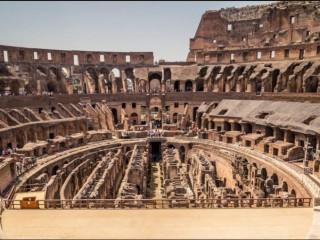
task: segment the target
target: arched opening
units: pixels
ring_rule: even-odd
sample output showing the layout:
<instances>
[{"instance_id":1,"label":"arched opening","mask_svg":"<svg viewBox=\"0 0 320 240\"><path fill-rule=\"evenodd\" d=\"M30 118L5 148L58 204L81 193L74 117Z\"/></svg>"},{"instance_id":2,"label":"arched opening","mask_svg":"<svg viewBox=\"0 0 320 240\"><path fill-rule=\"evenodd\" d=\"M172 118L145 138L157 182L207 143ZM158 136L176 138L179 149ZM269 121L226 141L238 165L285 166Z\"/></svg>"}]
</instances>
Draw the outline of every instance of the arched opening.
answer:
<instances>
[{"instance_id":1,"label":"arched opening","mask_svg":"<svg viewBox=\"0 0 320 240\"><path fill-rule=\"evenodd\" d=\"M117 109L113 108L112 107L112 111L111 109L113 118L115 124L118 124L117 111Z\"/></svg>"},{"instance_id":2,"label":"arched opening","mask_svg":"<svg viewBox=\"0 0 320 240\"><path fill-rule=\"evenodd\" d=\"M319 172L319 160L315 160L314 165L314 172Z\"/></svg>"},{"instance_id":3,"label":"arched opening","mask_svg":"<svg viewBox=\"0 0 320 240\"><path fill-rule=\"evenodd\" d=\"M193 85L191 80L187 80L185 84L185 92L192 92L193 88Z\"/></svg>"},{"instance_id":4,"label":"arched opening","mask_svg":"<svg viewBox=\"0 0 320 240\"><path fill-rule=\"evenodd\" d=\"M173 116L173 123L177 123L178 117L178 113L174 113Z\"/></svg>"},{"instance_id":5,"label":"arched opening","mask_svg":"<svg viewBox=\"0 0 320 240\"><path fill-rule=\"evenodd\" d=\"M245 133L247 134L252 133L252 125L249 123L245 125Z\"/></svg>"},{"instance_id":6,"label":"arched opening","mask_svg":"<svg viewBox=\"0 0 320 240\"><path fill-rule=\"evenodd\" d=\"M147 81L143 79L140 79L138 82L138 87L137 85L138 91L139 92L146 92L147 90Z\"/></svg>"},{"instance_id":7,"label":"arched opening","mask_svg":"<svg viewBox=\"0 0 320 240\"><path fill-rule=\"evenodd\" d=\"M282 185L282 191L287 192L288 192L288 185L285 180Z\"/></svg>"},{"instance_id":8,"label":"arched opening","mask_svg":"<svg viewBox=\"0 0 320 240\"><path fill-rule=\"evenodd\" d=\"M78 79L74 79L73 84L73 94L78 94L83 92L81 84L81 81Z\"/></svg>"},{"instance_id":9,"label":"arched opening","mask_svg":"<svg viewBox=\"0 0 320 240\"><path fill-rule=\"evenodd\" d=\"M296 192L293 188L291 191L291 196L292 194L295 198L296 196Z\"/></svg>"},{"instance_id":10,"label":"arched opening","mask_svg":"<svg viewBox=\"0 0 320 240\"><path fill-rule=\"evenodd\" d=\"M129 69L125 69L126 81L127 92L134 92L134 78L133 69L131 68L127 68Z\"/></svg>"},{"instance_id":11,"label":"arched opening","mask_svg":"<svg viewBox=\"0 0 320 240\"><path fill-rule=\"evenodd\" d=\"M209 128L209 123L208 118L205 118L203 122L203 128L206 130L210 129Z\"/></svg>"},{"instance_id":12,"label":"arched opening","mask_svg":"<svg viewBox=\"0 0 320 240\"><path fill-rule=\"evenodd\" d=\"M174 92L180 92L180 81L175 81L174 84Z\"/></svg>"},{"instance_id":13,"label":"arched opening","mask_svg":"<svg viewBox=\"0 0 320 240\"><path fill-rule=\"evenodd\" d=\"M138 123L138 114L136 113L132 113L130 117L131 124L133 125L137 125Z\"/></svg>"},{"instance_id":14,"label":"arched opening","mask_svg":"<svg viewBox=\"0 0 320 240\"><path fill-rule=\"evenodd\" d=\"M284 141L284 131L278 128L276 128L276 139L282 141Z\"/></svg>"},{"instance_id":15,"label":"arched opening","mask_svg":"<svg viewBox=\"0 0 320 240\"><path fill-rule=\"evenodd\" d=\"M141 193L141 189L139 185L137 184L136 183L137 194L140 195Z\"/></svg>"},{"instance_id":16,"label":"arched opening","mask_svg":"<svg viewBox=\"0 0 320 240\"><path fill-rule=\"evenodd\" d=\"M262 83L261 79L256 79L255 83L256 81L256 90L255 88L256 92L256 93L260 93L262 89Z\"/></svg>"},{"instance_id":17,"label":"arched opening","mask_svg":"<svg viewBox=\"0 0 320 240\"><path fill-rule=\"evenodd\" d=\"M149 88L150 92L157 93L161 90L161 73L153 73L149 75Z\"/></svg>"},{"instance_id":18,"label":"arched opening","mask_svg":"<svg viewBox=\"0 0 320 240\"><path fill-rule=\"evenodd\" d=\"M164 81L171 80L171 69L169 68L164 68Z\"/></svg>"},{"instance_id":19,"label":"arched opening","mask_svg":"<svg viewBox=\"0 0 320 240\"><path fill-rule=\"evenodd\" d=\"M279 69L275 69L272 73L272 79L271 83L270 92L274 92L274 90L277 84L278 74L279 76L280 71Z\"/></svg>"},{"instance_id":20,"label":"arched opening","mask_svg":"<svg viewBox=\"0 0 320 240\"><path fill-rule=\"evenodd\" d=\"M266 137L273 136L273 128L269 126L267 126L265 132Z\"/></svg>"},{"instance_id":21,"label":"arched opening","mask_svg":"<svg viewBox=\"0 0 320 240\"><path fill-rule=\"evenodd\" d=\"M174 145L170 144L166 147L170 149L175 149Z\"/></svg>"},{"instance_id":22,"label":"arched opening","mask_svg":"<svg viewBox=\"0 0 320 240\"><path fill-rule=\"evenodd\" d=\"M231 124L229 122L225 122L224 125L224 130L227 131L231 131Z\"/></svg>"},{"instance_id":23,"label":"arched opening","mask_svg":"<svg viewBox=\"0 0 320 240\"><path fill-rule=\"evenodd\" d=\"M309 135L308 137L308 141L310 145L313 149L314 153L316 151L316 147L317 141L316 136L312 135Z\"/></svg>"},{"instance_id":24,"label":"arched opening","mask_svg":"<svg viewBox=\"0 0 320 240\"><path fill-rule=\"evenodd\" d=\"M128 78L126 79L127 85L127 92L130 92L128 93L133 92L134 92L133 83L134 82L130 79Z\"/></svg>"},{"instance_id":25,"label":"arched opening","mask_svg":"<svg viewBox=\"0 0 320 240\"><path fill-rule=\"evenodd\" d=\"M261 171L261 177L264 181L265 180L268 178L267 170L264 168L262 168Z\"/></svg>"},{"instance_id":26,"label":"arched opening","mask_svg":"<svg viewBox=\"0 0 320 240\"><path fill-rule=\"evenodd\" d=\"M196 118L198 107L194 107L193 110L193 117L192 119L195 123L196 119Z\"/></svg>"},{"instance_id":27,"label":"arched opening","mask_svg":"<svg viewBox=\"0 0 320 240\"><path fill-rule=\"evenodd\" d=\"M196 118L197 128L200 129L201 129L202 121L202 117L203 113L198 113L200 114L197 114Z\"/></svg>"},{"instance_id":28,"label":"arched opening","mask_svg":"<svg viewBox=\"0 0 320 240\"><path fill-rule=\"evenodd\" d=\"M90 85L89 90L90 88L90 93L98 93L100 92L99 87L99 82L97 72L92 68L88 68L85 72L85 81L87 81L87 84Z\"/></svg>"},{"instance_id":29,"label":"arched opening","mask_svg":"<svg viewBox=\"0 0 320 240\"><path fill-rule=\"evenodd\" d=\"M182 146L180 148L180 158L182 163L186 162L185 161L185 148L186 147Z\"/></svg>"},{"instance_id":30,"label":"arched opening","mask_svg":"<svg viewBox=\"0 0 320 240\"><path fill-rule=\"evenodd\" d=\"M241 124L240 124L236 122L234 124L234 131L240 131L240 133L242 129L241 128Z\"/></svg>"},{"instance_id":31,"label":"arched opening","mask_svg":"<svg viewBox=\"0 0 320 240\"><path fill-rule=\"evenodd\" d=\"M20 130L14 135L16 136L17 148L23 148L23 147L25 144L24 135L24 131Z\"/></svg>"},{"instance_id":32,"label":"arched opening","mask_svg":"<svg viewBox=\"0 0 320 240\"><path fill-rule=\"evenodd\" d=\"M112 92L121 92L121 89L123 89L121 78L120 71L118 68L113 68L111 71L110 79L112 86ZM112 85L114 84L115 86Z\"/></svg>"},{"instance_id":33,"label":"arched opening","mask_svg":"<svg viewBox=\"0 0 320 240\"><path fill-rule=\"evenodd\" d=\"M110 73L109 72L106 68L101 68L99 71L99 84L101 84L105 90L106 93L111 93L112 91L112 83L110 79L109 78Z\"/></svg>"},{"instance_id":34,"label":"arched opening","mask_svg":"<svg viewBox=\"0 0 320 240\"><path fill-rule=\"evenodd\" d=\"M150 100L150 120L153 128L154 127L161 128L162 124L162 102L160 98L158 97L152 97Z\"/></svg>"},{"instance_id":35,"label":"arched opening","mask_svg":"<svg viewBox=\"0 0 320 240\"><path fill-rule=\"evenodd\" d=\"M275 185L279 185L279 180L277 174L274 173L271 177L272 181L273 179L273 184Z\"/></svg>"},{"instance_id":36,"label":"arched opening","mask_svg":"<svg viewBox=\"0 0 320 240\"><path fill-rule=\"evenodd\" d=\"M305 92L317 92L318 89L318 85L319 81L318 76L314 76L310 77L306 80L305 85Z\"/></svg>"},{"instance_id":37,"label":"arched opening","mask_svg":"<svg viewBox=\"0 0 320 240\"><path fill-rule=\"evenodd\" d=\"M196 82L196 89L197 93L199 91L204 91L204 80L202 79L197 79Z\"/></svg>"},{"instance_id":38,"label":"arched opening","mask_svg":"<svg viewBox=\"0 0 320 240\"><path fill-rule=\"evenodd\" d=\"M58 170L60 169L58 168L60 167L56 166L52 169L52 176L56 175Z\"/></svg>"},{"instance_id":39,"label":"arched opening","mask_svg":"<svg viewBox=\"0 0 320 240\"><path fill-rule=\"evenodd\" d=\"M287 130L287 137L286 141L291 143L295 143L295 133L289 130Z\"/></svg>"}]
</instances>

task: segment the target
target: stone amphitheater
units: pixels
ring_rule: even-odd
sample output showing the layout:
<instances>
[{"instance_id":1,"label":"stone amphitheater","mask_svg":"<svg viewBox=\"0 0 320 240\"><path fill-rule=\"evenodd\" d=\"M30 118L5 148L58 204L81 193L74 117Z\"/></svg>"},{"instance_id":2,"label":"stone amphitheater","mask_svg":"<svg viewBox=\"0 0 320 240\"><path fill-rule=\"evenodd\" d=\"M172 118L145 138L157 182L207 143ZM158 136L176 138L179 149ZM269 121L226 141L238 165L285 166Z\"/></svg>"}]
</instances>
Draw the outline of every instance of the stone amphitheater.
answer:
<instances>
[{"instance_id":1,"label":"stone amphitheater","mask_svg":"<svg viewBox=\"0 0 320 240\"><path fill-rule=\"evenodd\" d=\"M190 48L185 62L168 62L164 60L154 63L153 52L114 52L76 51L0 46L0 193L0 239L46 239L50 238L75 239L160 239L195 238L220 239L224 238L277 239L320 239L320 5L319 1L281 1L263 5L221 9L204 13L194 36L190 41Z\"/></svg>"}]
</instances>

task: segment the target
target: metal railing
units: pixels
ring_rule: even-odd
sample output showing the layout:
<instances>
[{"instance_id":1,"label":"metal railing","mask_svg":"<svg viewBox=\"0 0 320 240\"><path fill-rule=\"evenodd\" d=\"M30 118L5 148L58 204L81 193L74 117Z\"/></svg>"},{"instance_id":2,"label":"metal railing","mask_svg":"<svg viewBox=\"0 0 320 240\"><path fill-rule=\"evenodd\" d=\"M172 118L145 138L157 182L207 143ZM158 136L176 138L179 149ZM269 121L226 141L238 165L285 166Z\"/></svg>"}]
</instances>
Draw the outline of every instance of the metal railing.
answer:
<instances>
[{"instance_id":1,"label":"metal railing","mask_svg":"<svg viewBox=\"0 0 320 240\"><path fill-rule=\"evenodd\" d=\"M227 208L291 208L296 207L303 208L312 207L313 203L313 198L266 198L254 199L238 198L236 199L138 199L140 200L132 199L93 199L65 200L38 200L32 201L10 200L5 200L5 205L7 209L178 209L182 208L187 209L204 209Z\"/></svg>"}]
</instances>

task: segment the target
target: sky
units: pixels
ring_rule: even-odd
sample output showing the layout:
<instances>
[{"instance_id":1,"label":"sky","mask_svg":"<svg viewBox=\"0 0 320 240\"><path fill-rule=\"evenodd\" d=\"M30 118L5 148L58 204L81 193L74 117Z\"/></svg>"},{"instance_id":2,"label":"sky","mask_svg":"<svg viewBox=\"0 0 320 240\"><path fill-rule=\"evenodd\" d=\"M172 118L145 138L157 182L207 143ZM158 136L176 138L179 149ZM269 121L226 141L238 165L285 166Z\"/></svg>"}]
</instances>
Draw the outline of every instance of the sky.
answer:
<instances>
[{"instance_id":1,"label":"sky","mask_svg":"<svg viewBox=\"0 0 320 240\"><path fill-rule=\"evenodd\" d=\"M89 1L70 2L66 1L40 2L31 1L27 2L18 2L2 1L0 5L0 45L67 50L106 51L149 51L154 52L155 61L162 59L169 61L185 61L189 50L189 39L194 36L202 15L206 10L216 10L228 7L240 7L252 5L271 3L272 1L154 1L117 2Z\"/></svg>"}]
</instances>

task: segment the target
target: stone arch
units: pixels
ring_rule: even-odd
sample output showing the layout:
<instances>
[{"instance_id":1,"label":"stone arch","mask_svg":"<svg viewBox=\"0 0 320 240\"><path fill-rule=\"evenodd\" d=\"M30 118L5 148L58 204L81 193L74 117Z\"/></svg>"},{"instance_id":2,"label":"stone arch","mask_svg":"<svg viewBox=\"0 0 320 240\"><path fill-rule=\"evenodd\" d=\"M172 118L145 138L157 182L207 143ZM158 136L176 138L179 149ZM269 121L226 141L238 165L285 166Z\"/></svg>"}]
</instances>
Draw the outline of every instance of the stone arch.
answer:
<instances>
[{"instance_id":1,"label":"stone arch","mask_svg":"<svg viewBox=\"0 0 320 240\"><path fill-rule=\"evenodd\" d=\"M38 75L45 74L43 75L47 75L47 73L45 69L46 68L44 68L40 66L38 66L37 68L36 66L36 71Z\"/></svg>"},{"instance_id":2,"label":"stone arch","mask_svg":"<svg viewBox=\"0 0 320 240\"><path fill-rule=\"evenodd\" d=\"M272 181L273 179L273 184L275 185L279 185L279 179L277 175L278 174L273 173L271 177Z\"/></svg>"},{"instance_id":3,"label":"stone arch","mask_svg":"<svg viewBox=\"0 0 320 240\"><path fill-rule=\"evenodd\" d=\"M265 180L268 178L268 174L266 168L262 168L261 171L261 177L264 181Z\"/></svg>"},{"instance_id":4,"label":"stone arch","mask_svg":"<svg viewBox=\"0 0 320 240\"><path fill-rule=\"evenodd\" d=\"M113 68L111 71L110 79L112 84L112 92L121 92L122 87L123 89L121 78L121 73L119 69L117 68Z\"/></svg>"},{"instance_id":5,"label":"stone arch","mask_svg":"<svg viewBox=\"0 0 320 240\"><path fill-rule=\"evenodd\" d=\"M182 144L179 149L180 157L182 163L186 162L185 161L185 153L186 151L184 146Z\"/></svg>"},{"instance_id":6,"label":"stone arch","mask_svg":"<svg viewBox=\"0 0 320 240\"><path fill-rule=\"evenodd\" d=\"M59 170L59 165L58 167L57 165L53 167L51 176L52 176L56 175L58 170Z\"/></svg>"},{"instance_id":7,"label":"stone arch","mask_svg":"<svg viewBox=\"0 0 320 240\"><path fill-rule=\"evenodd\" d=\"M205 118L203 121L203 128L207 130L209 129L209 123L208 118Z\"/></svg>"},{"instance_id":8,"label":"stone arch","mask_svg":"<svg viewBox=\"0 0 320 240\"><path fill-rule=\"evenodd\" d=\"M192 114L193 117L192 119L195 123L196 121L196 119L198 107L194 107L193 110L193 116Z\"/></svg>"},{"instance_id":9,"label":"stone arch","mask_svg":"<svg viewBox=\"0 0 320 240\"><path fill-rule=\"evenodd\" d=\"M112 83L109 78L110 74L109 70L107 68L101 67L103 68L100 68L98 72L99 72L99 77L98 79L99 83L99 87L103 89L104 90L99 92L111 93L112 91Z\"/></svg>"},{"instance_id":10,"label":"stone arch","mask_svg":"<svg viewBox=\"0 0 320 240\"><path fill-rule=\"evenodd\" d=\"M245 126L245 133L247 134L252 133L253 129L252 124L251 123L247 123Z\"/></svg>"},{"instance_id":11,"label":"stone arch","mask_svg":"<svg viewBox=\"0 0 320 240\"><path fill-rule=\"evenodd\" d=\"M305 82L305 92L317 92L319 83L319 77L317 76L314 76L307 78Z\"/></svg>"},{"instance_id":12,"label":"stone arch","mask_svg":"<svg viewBox=\"0 0 320 240\"><path fill-rule=\"evenodd\" d=\"M177 123L178 119L178 113L173 113L173 123Z\"/></svg>"},{"instance_id":13,"label":"stone arch","mask_svg":"<svg viewBox=\"0 0 320 240\"><path fill-rule=\"evenodd\" d=\"M287 192L288 192L288 185L286 181L283 181L282 186L282 191Z\"/></svg>"},{"instance_id":14,"label":"stone arch","mask_svg":"<svg viewBox=\"0 0 320 240\"><path fill-rule=\"evenodd\" d=\"M272 73L271 79L270 84L271 82L270 91L270 92L274 92L275 88L277 84L278 74L279 76L280 71L279 69L275 69Z\"/></svg>"},{"instance_id":15,"label":"stone arch","mask_svg":"<svg viewBox=\"0 0 320 240\"><path fill-rule=\"evenodd\" d=\"M180 86L181 85L179 80L178 80L174 82L174 92L180 92L181 91Z\"/></svg>"},{"instance_id":16,"label":"stone arch","mask_svg":"<svg viewBox=\"0 0 320 240\"><path fill-rule=\"evenodd\" d=\"M126 86L127 92L134 92L135 90L134 85L134 81L135 77L134 79L133 69L132 68L128 68L124 70L126 77Z\"/></svg>"},{"instance_id":17,"label":"stone arch","mask_svg":"<svg viewBox=\"0 0 320 240\"><path fill-rule=\"evenodd\" d=\"M319 165L320 161L319 160L315 160L314 163L314 172L319 172Z\"/></svg>"},{"instance_id":18,"label":"stone arch","mask_svg":"<svg viewBox=\"0 0 320 240\"><path fill-rule=\"evenodd\" d=\"M295 198L296 196L296 192L293 188L291 191L291 196L292 194Z\"/></svg>"},{"instance_id":19,"label":"stone arch","mask_svg":"<svg viewBox=\"0 0 320 240\"><path fill-rule=\"evenodd\" d=\"M202 79L197 79L196 82L196 91L199 92L197 91L202 91L203 93L204 89L204 80Z\"/></svg>"},{"instance_id":20,"label":"stone arch","mask_svg":"<svg viewBox=\"0 0 320 240\"><path fill-rule=\"evenodd\" d=\"M147 90L147 80L143 79L139 79L138 82L137 91L140 92L146 92Z\"/></svg>"},{"instance_id":21,"label":"stone arch","mask_svg":"<svg viewBox=\"0 0 320 240\"><path fill-rule=\"evenodd\" d=\"M76 78L75 80L74 78L72 85L73 83L73 94L76 94L83 93L84 90L83 89L81 84L81 80L80 80Z\"/></svg>"},{"instance_id":22,"label":"stone arch","mask_svg":"<svg viewBox=\"0 0 320 240\"><path fill-rule=\"evenodd\" d=\"M227 131L231 131L231 123L227 122L225 122L224 125L224 130Z\"/></svg>"},{"instance_id":23,"label":"stone arch","mask_svg":"<svg viewBox=\"0 0 320 240\"><path fill-rule=\"evenodd\" d=\"M25 139L25 132L22 130L17 130L19 131L15 132L17 147L20 148L21 148L26 144Z\"/></svg>"},{"instance_id":24,"label":"stone arch","mask_svg":"<svg viewBox=\"0 0 320 240\"><path fill-rule=\"evenodd\" d=\"M168 143L167 148L170 148L175 149L175 146L173 144L169 144Z\"/></svg>"},{"instance_id":25,"label":"stone arch","mask_svg":"<svg viewBox=\"0 0 320 240\"><path fill-rule=\"evenodd\" d=\"M113 118L115 124L118 124L118 120L117 109L116 108L112 108L111 110Z\"/></svg>"},{"instance_id":26,"label":"stone arch","mask_svg":"<svg viewBox=\"0 0 320 240\"><path fill-rule=\"evenodd\" d=\"M265 132L265 136L268 137L269 136L273 136L273 134L274 132L272 127L268 126L266 126Z\"/></svg>"},{"instance_id":27,"label":"stone arch","mask_svg":"<svg viewBox=\"0 0 320 240\"><path fill-rule=\"evenodd\" d=\"M161 73L155 72L154 73L150 73L149 78L148 76L149 82L149 89L150 91L154 91L159 92L161 89Z\"/></svg>"},{"instance_id":28,"label":"stone arch","mask_svg":"<svg viewBox=\"0 0 320 240\"><path fill-rule=\"evenodd\" d=\"M239 122L234 122L234 131L240 131L240 133L242 129L241 124L237 123Z\"/></svg>"},{"instance_id":29,"label":"stone arch","mask_svg":"<svg viewBox=\"0 0 320 240\"><path fill-rule=\"evenodd\" d=\"M98 75L95 69L91 67L90 67L86 69L85 73L85 77L87 80L87 84L88 82L91 86L91 90L90 93L98 93L100 92L99 87L99 80Z\"/></svg>"},{"instance_id":30,"label":"stone arch","mask_svg":"<svg viewBox=\"0 0 320 240\"><path fill-rule=\"evenodd\" d=\"M138 114L136 113L132 113L130 117L130 121L132 125L137 125L138 123Z\"/></svg>"},{"instance_id":31,"label":"stone arch","mask_svg":"<svg viewBox=\"0 0 320 240\"><path fill-rule=\"evenodd\" d=\"M185 92L192 92L193 90L193 84L191 80L187 80L185 83Z\"/></svg>"}]
</instances>

